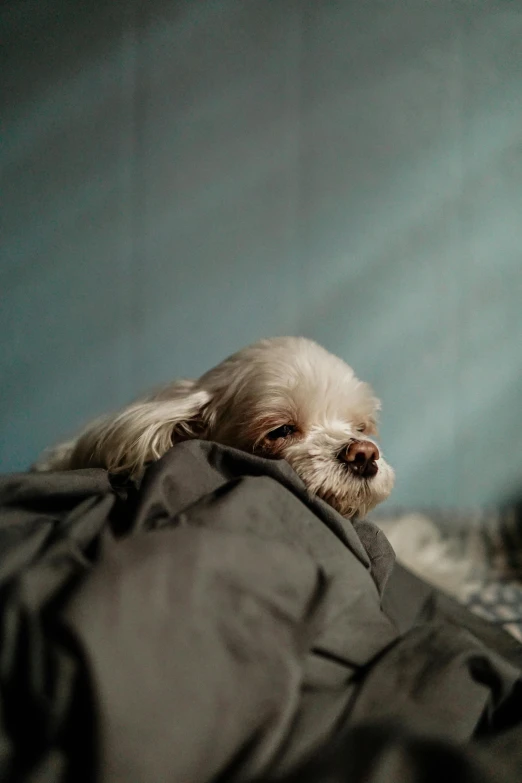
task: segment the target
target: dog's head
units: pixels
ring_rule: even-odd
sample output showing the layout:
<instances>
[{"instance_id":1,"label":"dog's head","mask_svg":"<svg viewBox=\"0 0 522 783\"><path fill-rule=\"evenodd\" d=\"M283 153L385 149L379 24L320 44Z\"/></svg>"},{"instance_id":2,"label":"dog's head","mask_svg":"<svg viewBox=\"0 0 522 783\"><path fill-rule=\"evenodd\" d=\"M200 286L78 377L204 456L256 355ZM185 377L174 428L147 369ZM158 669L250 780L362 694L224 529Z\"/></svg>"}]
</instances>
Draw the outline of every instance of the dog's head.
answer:
<instances>
[{"instance_id":1,"label":"dog's head","mask_svg":"<svg viewBox=\"0 0 522 783\"><path fill-rule=\"evenodd\" d=\"M384 459L374 439L377 434L377 415L381 405L367 384L358 380L348 365L312 341L302 338L277 338L262 341L237 353L204 375L197 386L209 393L209 403L205 406L206 436L210 439L270 458L283 458L289 462L311 492L321 497L346 517L365 514L389 496L394 483L394 472Z\"/></svg>"},{"instance_id":2,"label":"dog's head","mask_svg":"<svg viewBox=\"0 0 522 783\"><path fill-rule=\"evenodd\" d=\"M136 476L140 474L145 463L160 457L176 442L193 438L211 440L269 458L284 458L289 462L311 492L321 497L346 517L365 514L389 495L394 483L394 472L384 459L375 441L379 402L368 385L358 380L348 365L313 342L303 338L286 337L263 340L236 353L195 381L183 381L170 385L157 394L128 408L118 416L108 418L86 432L78 442L72 463L84 466L87 453L91 463L101 464L113 471L124 470Z\"/></svg>"}]
</instances>

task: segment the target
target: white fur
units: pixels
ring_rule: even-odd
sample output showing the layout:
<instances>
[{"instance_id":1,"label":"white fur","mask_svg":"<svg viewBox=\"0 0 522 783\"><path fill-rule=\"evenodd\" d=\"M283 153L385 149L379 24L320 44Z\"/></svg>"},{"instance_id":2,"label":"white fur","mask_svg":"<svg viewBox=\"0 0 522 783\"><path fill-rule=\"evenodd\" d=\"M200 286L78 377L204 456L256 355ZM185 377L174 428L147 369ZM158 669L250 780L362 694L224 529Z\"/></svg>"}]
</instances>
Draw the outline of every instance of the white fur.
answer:
<instances>
[{"instance_id":1,"label":"white fur","mask_svg":"<svg viewBox=\"0 0 522 783\"><path fill-rule=\"evenodd\" d=\"M418 512L412 512L395 517L380 517L377 522L393 547L399 562L423 580L465 603L471 594L479 589L488 578L501 579L505 581L508 575L504 570L504 564L500 563L498 568L488 560L488 554L484 535L485 525L484 520L465 519L465 524L456 524L457 520L452 520L451 536L446 533L428 515Z\"/></svg>"},{"instance_id":2,"label":"white fur","mask_svg":"<svg viewBox=\"0 0 522 783\"><path fill-rule=\"evenodd\" d=\"M389 495L394 483L394 472L381 455L376 462L378 470L374 477L364 478L354 475L338 457L339 452L351 442L359 440L375 442L377 411L381 408L370 387L356 378L352 369L341 360L310 340L296 336L263 340L236 353L198 379L178 382L114 415L106 416L90 425L78 438L51 451L34 468L38 470L60 470L100 465L113 472L124 472L135 478L140 478L147 463L158 459L176 442L193 438L211 440L271 458L284 458L291 464L311 492L322 497L346 517L365 514ZM297 432L273 442L266 437L269 432L284 424L293 424Z\"/></svg>"},{"instance_id":3,"label":"white fur","mask_svg":"<svg viewBox=\"0 0 522 783\"><path fill-rule=\"evenodd\" d=\"M420 513L411 513L400 518L392 524L380 524L395 551L399 562L418 576L444 591L462 600L466 598L466 590L472 579L473 560L456 556L452 550L452 542L444 540L441 533L429 519Z\"/></svg>"}]
</instances>

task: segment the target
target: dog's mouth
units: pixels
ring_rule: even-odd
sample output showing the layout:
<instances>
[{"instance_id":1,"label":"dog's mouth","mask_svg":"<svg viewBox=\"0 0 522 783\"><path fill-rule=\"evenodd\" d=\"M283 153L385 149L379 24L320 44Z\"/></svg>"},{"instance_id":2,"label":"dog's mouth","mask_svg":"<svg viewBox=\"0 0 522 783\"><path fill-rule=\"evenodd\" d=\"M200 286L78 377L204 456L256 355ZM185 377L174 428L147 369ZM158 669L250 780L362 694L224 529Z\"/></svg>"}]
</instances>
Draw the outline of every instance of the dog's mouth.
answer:
<instances>
[{"instance_id":1,"label":"dog's mouth","mask_svg":"<svg viewBox=\"0 0 522 783\"><path fill-rule=\"evenodd\" d=\"M367 461L360 460L346 465L346 469L355 477L359 478L362 480L371 480L376 476L379 470L378 466L375 460Z\"/></svg>"}]
</instances>

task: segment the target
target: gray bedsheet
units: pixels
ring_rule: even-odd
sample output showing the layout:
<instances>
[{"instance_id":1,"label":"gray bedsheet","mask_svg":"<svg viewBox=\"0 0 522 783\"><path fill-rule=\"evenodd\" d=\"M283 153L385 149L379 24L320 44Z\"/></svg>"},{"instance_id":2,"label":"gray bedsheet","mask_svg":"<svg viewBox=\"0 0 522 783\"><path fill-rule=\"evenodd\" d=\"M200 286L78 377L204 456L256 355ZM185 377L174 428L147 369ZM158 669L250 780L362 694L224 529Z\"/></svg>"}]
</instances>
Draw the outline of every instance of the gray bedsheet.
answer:
<instances>
[{"instance_id":1,"label":"gray bedsheet","mask_svg":"<svg viewBox=\"0 0 522 783\"><path fill-rule=\"evenodd\" d=\"M428 781L434 769L408 761L417 740L441 743L440 759L457 752L459 764L486 781L491 757L502 756L494 781L511 780L520 760L502 749L522 718L519 691L521 648L513 639L444 598L394 564L394 555L384 535L370 523L350 524L319 499L311 498L287 463L268 461L213 444L198 441L178 445L148 471L141 487L116 487L102 470L8 476L0 480L1 697L0 780L142 782L280 779L286 775L317 780L345 780L347 768L353 781ZM395 764L382 777L380 747L401 749L409 776Z\"/></svg>"}]
</instances>

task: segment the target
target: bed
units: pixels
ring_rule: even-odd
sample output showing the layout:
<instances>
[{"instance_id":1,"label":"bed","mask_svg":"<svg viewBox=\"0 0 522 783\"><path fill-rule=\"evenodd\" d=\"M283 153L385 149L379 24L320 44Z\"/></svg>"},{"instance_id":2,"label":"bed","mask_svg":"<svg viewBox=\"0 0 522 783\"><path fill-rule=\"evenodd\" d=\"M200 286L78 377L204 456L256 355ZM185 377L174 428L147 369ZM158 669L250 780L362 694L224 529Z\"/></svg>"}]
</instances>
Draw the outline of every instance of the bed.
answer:
<instances>
[{"instance_id":1,"label":"bed","mask_svg":"<svg viewBox=\"0 0 522 783\"><path fill-rule=\"evenodd\" d=\"M321 500L310 496L287 462L266 460L212 443L193 441L177 445L147 471L140 487L117 480L101 469L3 476L0 481L1 689L0 778L4 781L101 781L105 783L310 780L401 783L437 780L499 783L518 780L522 762L521 646L515 638L396 564L393 549L380 527L371 521L347 522Z\"/></svg>"},{"instance_id":2,"label":"bed","mask_svg":"<svg viewBox=\"0 0 522 783\"><path fill-rule=\"evenodd\" d=\"M451 512L438 509L399 510L375 514L375 520L392 544L400 562L429 583L455 598L474 613L503 628L522 643L522 516L519 504L511 503L467 512Z\"/></svg>"}]
</instances>

